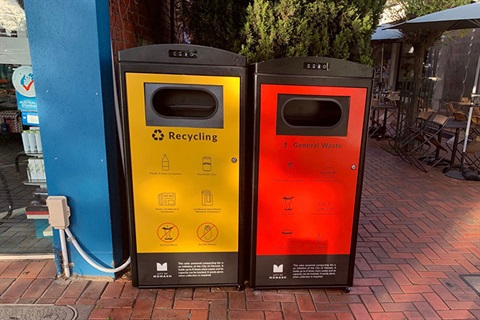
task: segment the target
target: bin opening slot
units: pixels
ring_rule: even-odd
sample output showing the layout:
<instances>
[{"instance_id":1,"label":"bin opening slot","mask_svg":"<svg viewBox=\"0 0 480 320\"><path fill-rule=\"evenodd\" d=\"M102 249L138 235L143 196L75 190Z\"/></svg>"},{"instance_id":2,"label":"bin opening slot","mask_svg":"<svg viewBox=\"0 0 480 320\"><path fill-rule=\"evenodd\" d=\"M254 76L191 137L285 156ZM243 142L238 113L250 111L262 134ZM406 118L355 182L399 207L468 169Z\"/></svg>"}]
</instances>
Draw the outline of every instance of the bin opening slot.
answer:
<instances>
[{"instance_id":1,"label":"bin opening slot","mask_svg":"<svg viewBox=\"0 0 480 320\"><path fill-rule=\"evenodd\" d=\"M283 108L283 117L286 123L292 126L305 127L334 127L339 124L342 119L342 108L338 102L330 99L306 98L293 98L286 102Z\"/></svg>"},{"instance_id":2,"label":"bin opening slot","mask_svg":"<svg viewBox=\"0 0 480 320\"><path fill-rule=\"evenodd\" d=\"M214 115L217 109L217 99L208 91L198 89L176 88L160 88L152 96L152 105L154 110L160 115L164 117L179 117L205 119Z\"/></svg>"}]
</instances>

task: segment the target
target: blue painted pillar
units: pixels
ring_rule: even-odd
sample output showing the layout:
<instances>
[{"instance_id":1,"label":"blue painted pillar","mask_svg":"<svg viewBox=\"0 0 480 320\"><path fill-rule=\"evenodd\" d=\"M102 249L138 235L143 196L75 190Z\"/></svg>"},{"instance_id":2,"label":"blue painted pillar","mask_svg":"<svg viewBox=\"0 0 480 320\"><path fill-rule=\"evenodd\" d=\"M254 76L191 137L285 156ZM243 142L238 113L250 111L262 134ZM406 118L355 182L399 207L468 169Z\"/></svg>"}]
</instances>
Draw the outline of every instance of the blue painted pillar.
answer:
<instances>
[{"instance_id":1,"label":"blue painted pillar","mask_svg":"<svg viewBox=\"0 0 480 320\"><path fill-rule=\"evenodd\" d=\"M39 117L43 145L49 195L63 195L67 197L71 210L70 229L78 241L95 260L107 268L121 263L122 243L119 197L117 145L115 123L108 0L80 0L76 1L56 0L43 1L26 0L25 5L34 79L36 88ZM95 276L114 276L96 270L86 263L69 242L70 261L74 263L72 274ZM55 249L60 248L57 236L54 245Z\"/></svg>"}]
</instances>

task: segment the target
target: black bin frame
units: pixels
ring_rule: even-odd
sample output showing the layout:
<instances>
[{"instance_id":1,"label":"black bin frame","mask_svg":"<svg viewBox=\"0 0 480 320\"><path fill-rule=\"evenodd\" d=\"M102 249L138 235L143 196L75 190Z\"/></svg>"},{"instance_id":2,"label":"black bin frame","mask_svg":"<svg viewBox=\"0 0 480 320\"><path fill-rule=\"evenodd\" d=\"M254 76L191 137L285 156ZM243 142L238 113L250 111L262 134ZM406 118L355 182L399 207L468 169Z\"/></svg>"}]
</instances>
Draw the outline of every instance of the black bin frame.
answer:
<instances>
[{"instance_id":1,"label":"black bin frame","mask_svg":"<svg viewBox=\"0 0 480 320\"><path fill-rule=\"evenodd\" d=\"M249 103L254 106L253 151L252 183L253 187L251 206L252 205L251 225L249 286L256 289L301 288L341 288L348 292L353 284L356 248L360 211L361 193L363 180L366 146L368 134L368 125L374 72L373 68L361 64L343 60L325 57L296 57L272 60L253 64L249 66L250 90ZM259 164L260 120L260 103L261 91L259 87L263 84L309 86L318 86L366 88L366 103L364 113L362 136L361 140L359 170L355 203L353 225L349 259L347 280L341 284L283 285L279 282L271 285L260 285L255 281L256 271L256 243L257 225L256 220L257 214L256 210L257 206ZM336 135L336 129L326 135Z\"/></svg>"},{"instance_id":2,"label":"black bin frame","mask_svg":"<svg viewBox=\"0 0 480 320\"><path fill-rule=\"evenodd\" d=\"M146 288L236 286L238 290L243 289L248 265L246 261L245 228L249 208L248 203L249 195L246 189L249 179L247 174L249 165L246 154L246 97L248 68L246 58L240 55L227 51L215 48L196 45L180 44L161 44L133 48L124 50L118 53L121 95L121 124L123 137L122 141L124 156L127 212L129 225L129 241L131 258L132 280L132 286ZM127 98L125 75L129 72L152 74L195 75L208 76L238 76L240 80L240 135L239 200L239 208L238 270L237 281L232 283L194 284L184 283L176 285L159 286L155 285L142 285L138 279L138 272L140 267L137 260L136 237L134 213L132 175L130 155L130 147Z\"/></svg>"}]
</instances>

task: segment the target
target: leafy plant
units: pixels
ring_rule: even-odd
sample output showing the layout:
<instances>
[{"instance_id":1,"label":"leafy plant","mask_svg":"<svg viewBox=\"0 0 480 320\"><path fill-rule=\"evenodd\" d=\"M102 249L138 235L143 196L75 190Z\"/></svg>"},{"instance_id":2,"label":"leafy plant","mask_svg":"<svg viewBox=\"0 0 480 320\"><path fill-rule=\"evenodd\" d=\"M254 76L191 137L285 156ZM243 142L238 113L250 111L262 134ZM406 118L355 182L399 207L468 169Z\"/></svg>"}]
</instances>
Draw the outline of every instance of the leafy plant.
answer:
<instances>
[{"instance_id":1,"label":"leafy plant","mask_svg":"<svg viewBox=\"0 0 480 320\"><path fill-rule=\"evenodd\" d=\"M244 34L245 40L241 52L252 62L292 56L325 56L354 61L366 64L371 63L371 53L370 38L377 24L386 0L377 1L343 0L338 1L280 0L255 0L248 6Z\"/></svg>"},{"instance_id":2,"label":"leafy plant","mask_svg":"<svg viewBox=\"0 0 480 320\"><path fill-rule=\"evenodd\" d=\"M216 47L235 52L239 52L241 45L241 33L245 20L245 11L249 1L247 0L182 0L181 13L186 34L189 42L197 44Z\"/></svg>"},{"instance_id":3,"label":"leafy plant","mask_svg":"<svg viewBox=\"0 0 480 320\"><path fill-rule=\"evenodd\" d=\"M371 63L371 53L370 38L378 22L386 0L283 0L182 0L182 12L184 28L189 42L221 48L243 54L252 62L292 56L325 56L354 61L366 64Z\"/></svg>"}]
</instances>

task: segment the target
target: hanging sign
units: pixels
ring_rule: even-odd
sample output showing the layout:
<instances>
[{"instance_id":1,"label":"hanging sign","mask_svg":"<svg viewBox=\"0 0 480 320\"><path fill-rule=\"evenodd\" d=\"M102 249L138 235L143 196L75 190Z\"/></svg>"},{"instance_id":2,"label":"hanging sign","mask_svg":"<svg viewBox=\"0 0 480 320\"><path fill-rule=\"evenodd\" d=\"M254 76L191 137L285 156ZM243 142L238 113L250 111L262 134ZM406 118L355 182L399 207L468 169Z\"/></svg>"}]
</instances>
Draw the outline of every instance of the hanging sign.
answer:
<instances>
[{"instance_id":1,"label":"hanging sign","mask_svg":"<svg viewBox=\"0 0 480 320\"><path fill-rule=\"evenodd\" d=\"M32 66L21 66L15 70L12 76L12 81L13 85L16 90L16 95L18 108L22 113L22 123L25 125L37 125L39 124L37 112L37 106L35 89L35 85L33 75Z\"/></svg>"}]
</instances>

